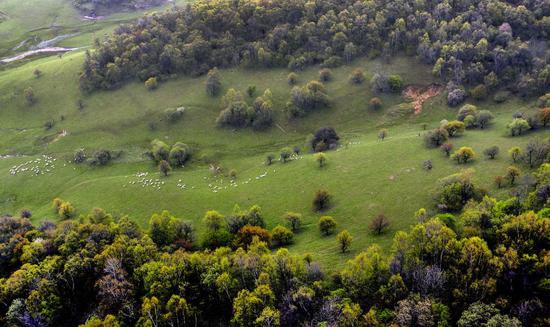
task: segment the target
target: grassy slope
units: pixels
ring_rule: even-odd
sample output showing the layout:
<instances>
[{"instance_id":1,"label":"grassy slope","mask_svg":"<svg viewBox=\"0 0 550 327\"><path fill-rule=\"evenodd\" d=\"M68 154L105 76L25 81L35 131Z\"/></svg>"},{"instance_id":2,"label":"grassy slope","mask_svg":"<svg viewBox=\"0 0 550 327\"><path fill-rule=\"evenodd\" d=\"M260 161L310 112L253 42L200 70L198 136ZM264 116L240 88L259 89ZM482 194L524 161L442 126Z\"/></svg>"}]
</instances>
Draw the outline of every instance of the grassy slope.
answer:
<instances>
[{"instance_id":1,"label":"grassy slope","mask_svg":"<svg viewBox=\"0 0 550 327\"><path fill-rule=\"evenodd\" d=\"M405 59L396 59L390 66L374 61L361 61L334 71L334 81L327 83L327 89L334 102L333 107L292 122L287 121L280 111L287 100L290 88L286 82L287 71L282 69L258 71L239 69L222 71L223 85L244 91L249 84L256 85L259 91L269 87L274 93L277 122L285 132L276 127L262 133L215 128L215 119L219 111L219 99L208 98L204 92L204 78L181 78L163 83L155 92L147 92L141 83L132 83L115 92L101 92L82 97L75 84L83 53L73 53L60 58L44 58L0 73L0 153L21 153L27 156L0 160L0 211L16 213L25 206L32 210L36 221L53 216L50 207L51 199L58 196L70 201L84 214L97 205L121 215L127 214L144 226L152 213L166 208L180 217L195 221L200 233L200 219L206 210L216 209L228 214L236 203L244 208L257 203L263 208L270 228L281 222L280 216L288 210L305 214L306 227L292 247L297 251L315 253L318 259L333 266L343 262L334 238L320 238L315 224L319 216L311 211L311 200L315 190L326 187L335 197L334 207L325 213L336 217L340 229L348 229L355 238L352 252L344 257L350 257L370 244L378 243L388 249L393 232L414 224L413 212L420 207L433 205L430 196L439 179L462 169L435 150L426 149L419 135L423 122L434 128L441 119L452 119L457 111L445 106L443 97L431 99L420 116L391 115L403 100L398 96L384 96L384 108L380 113L366 109L370 93L367 85L350 86L346 78L354 67L362 67L368 77L377 71L402 73L406 82L427 84L431 79L426 68ZM502 173L509 162L504 152L511 146L524 144L530 136L515 138L506 137L505 126L513 112L534 110L531 103L511 101L497 106L489 102L479 104L479 108L492 110L497 117L494 127L485 131L470 131L453 141L456 146L471 145L480 157L470 167L475 168L477 180L498 195L491 185L493 176ZM149 178L159 178L156 168L141 155L154 137L170 142L183 141L197 149L196 156L218 161L224 168L238 170L238 185L213 193L208 184L227 186L229 179L212 177L205 164L195 163L163 179L161 190L129 183L138 179L132 176L138 172L149 172ZM320 171L309 154L297 161L265 167L263 161L267 153L276 153L284 146L303 145L306 135L326 124L335 127L348 146L328 154L328 166ZM124 151L123 157L108 167L95 169L63 163L79 147L90 149L105 148ZM35 178L28 174L9 175L9 167L38 157L45 152L59 159L53 172ZM370 218L381 212L386 213L393 221L392 232L380 237L369 235L366 227ZM187 107L184 119L172 125L161 121L153 132L147 126L152 121L157 122L165 109L180 105ZM502 153L495 162L481 158L482 149L494 144L500 145ZM29 108L23 101L22 90L31 85L36 91L38 102ZM313 68L299 75L301 84L317 77L317 69ZM377 130L383 126L389 129L389 138L382 142L376 139ZM53 130L45 132L41 125L50 118L58 121ZM434 161L434 171L426 172L421 167L426 158ZM36 66L45 72L43 77L36 79L31 74ZM67 130L70 135L51 143L60 130ZM79 112L74 103L81 96L86 108ZM176 187L180 179L188 186L187 191ZM267 177L256 180L266 170Z\"/></svg>"}]
</instances>

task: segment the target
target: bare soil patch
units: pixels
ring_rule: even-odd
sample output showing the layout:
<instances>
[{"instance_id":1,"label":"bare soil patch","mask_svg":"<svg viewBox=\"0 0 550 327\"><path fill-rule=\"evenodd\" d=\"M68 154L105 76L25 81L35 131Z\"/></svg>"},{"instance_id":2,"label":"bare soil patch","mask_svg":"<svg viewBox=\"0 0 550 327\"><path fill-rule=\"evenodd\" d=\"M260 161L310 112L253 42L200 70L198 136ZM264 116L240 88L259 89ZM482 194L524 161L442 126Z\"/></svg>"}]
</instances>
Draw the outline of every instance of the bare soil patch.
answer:
<instances>
[{"instance_id":1,"label":"bare soil patch","mask_svg":"<svg viewBox=\"0 0 550 327\"><path fill-rule=\"evenodd\" d=\"M403 96L407 99L412 101L414 112L416 114L420 114L422 111L423 105L425 101L440 94L443 90L443 86L436 84L432 84L427 87L412 85L406 87L403 92Z\"/></svg>"}]
</instances>

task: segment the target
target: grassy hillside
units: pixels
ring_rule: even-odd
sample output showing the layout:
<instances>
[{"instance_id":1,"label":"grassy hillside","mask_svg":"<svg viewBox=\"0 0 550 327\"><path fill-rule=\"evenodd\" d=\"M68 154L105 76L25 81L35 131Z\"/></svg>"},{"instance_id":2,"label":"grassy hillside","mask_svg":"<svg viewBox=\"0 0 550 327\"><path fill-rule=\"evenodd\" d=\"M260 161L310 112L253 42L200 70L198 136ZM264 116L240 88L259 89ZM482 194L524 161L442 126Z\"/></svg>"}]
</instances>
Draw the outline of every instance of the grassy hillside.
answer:
<instances>
[{"instance_id":1,"label":"grassy hillside","mask_svg":"<svg viewBox=\"0 0 550 327\"><path fill-rule=\"evenodd\" d=\"M96 206L120 215L127 214L144 226L152 213L167 209L177 216L194 222L200 234L200 221L206 210L215 209L228 214L236 203L244 208L256 203L262 207L270 228L283 223L281 216L286 210L304 213L306 226L291 248L301 252L312 252L324 263L339 264L371 244L377 243L388 249L393 233L414 223L414 213L419 207L433 207L431 196L438 179L468 167L476 170L475 179L495 195L505 195L506 189L496 191L492 184L493 176L503 173L510 163L505 153L510 146L525 144L532 135L514 138L507 136L505 127L514 112L535 110L533 103L514 100L498 105L491 101L476 103L480 109L489 109L496 115L495 124L488 130L467 131L464 136L452 140L456 147L467 145L473 147L479 157L471 165L459 166L442 155L439 150L425 148L422 136L424 123L429 128L437 127L441 119L453 119L457 110L447 107L442 96L428 100L421 115L412 115L410 107L399 95L383 96L384 108L378 112L368 109L367 102L373 96L367 83L357 86L348 84L348 74L358 66L365 71L368 81L374 72L400 73L406 83L427 85L433 81L428 69L408 59L400 58L388 64L365 60L334 70L334 80L325 84L333 103L331 107L290 122L282 112L291 88L286 82L287 70L221 70L224 89L232 87L244 92L248 85L256 85L259 93L268 87L273 92L278 125L265 132L216 128L215 120L220 110L220 98L209 98L204 91L204 78L180 78L164 82L156 91L147 91L141 83L134 82L114 92L99 92L86 96L80 95L76 81L84 53L80 52L63 56L40 59L0 73L0 121L0 154L14 154L18 157L0 159L0 212L16 213L24 207L31 210L35 221L55 217L50 206L55 196L72 202L83 215ZM341 148L328 154L328 166L320 170L310 154L303 154L299 159L286 164L263 165L266 154L277 154L283 146L303 146L307 135L324 126L333 126L342 137ZM142 155L155 137L169 144L180 141L190 144L195 151L194 162L164 178L160 176L155 166ZM326 214L334 216L338 223L338 230L348 229L354 237L352 251L345 256L339 255L334 237L320 237L316 225L320 214L313 213L311 203L314 191L325 187L334 197L334 206ZM81 148L91 151L102 148L123 152L122 156L107 167L95 168L69 163L75 150ZM381 236L368 234L367 223L378 213L385 213L392 221L391 232ZM44 153L57 160L47 166L42 161L27 165L39 168L44 174L36 176L30 171L9 175L12 167L41 158ZM238 170L236 186L230 185L230 178L213 176L208 169L209 162L219 163L223 168ZM171 124L162 120L164 109L183 106L187 109L181 121ZM492 145L501 147L501 155L494 161L483 159L482 150ZM24 101L23 90L30 85L35 90L37 102L30 107ZM317 78L318 68L312 68L300 74L300 85ZM389 137L384 141L377 140L377 131L383 127L389 129ZM435 168L431 171L422 170L422 162L432 158ZM53 129L46 131L42 125L49 120L56 121ZM45 73L38 79L31 74L36 67ZM84 110L77 110L77 99L83 100ZM136 177L140 173L147 173L147 177ZM154 130L149 127L152 122L157 126ZM68 136L58 136L65 130ZM548 132L536 132L542 137Z\"/></svg>"}]
</instances>

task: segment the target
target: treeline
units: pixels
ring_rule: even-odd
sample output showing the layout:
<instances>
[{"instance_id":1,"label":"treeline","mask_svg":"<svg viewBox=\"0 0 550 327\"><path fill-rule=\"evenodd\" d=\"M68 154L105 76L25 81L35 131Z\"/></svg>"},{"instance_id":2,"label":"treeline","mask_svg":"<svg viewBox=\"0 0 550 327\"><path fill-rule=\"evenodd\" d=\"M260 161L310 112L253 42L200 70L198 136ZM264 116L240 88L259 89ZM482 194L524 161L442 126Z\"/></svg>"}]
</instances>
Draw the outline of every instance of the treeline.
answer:
<instances>
[{"instance_id":1,"label":"treeline","mask_svg":"<svg viewBox=\"0 0 550 327\"><path fill-rule=\"evenodd\" d=\"M128 216L114 217L99 208L78 220L66 220L56 223L45 221L36 226L29 222L30 211L23 211L20 217L0 217L0 324L12 326L209 326L433 326L547 326L550 321L550 216L549 199L550 165L544 164L537 173L537 186L525 197L514 197L501 201L488 197L470 197L460 214L431 214L423 208L416 213L418 224L395 235L391 252L387 255L374 245L346 263L341 270L328 275L311 255L293 255L283 248L270 251L279 244L270 244L271 234L265 230L259 207L236 211L227 218L212 210L202 220L208 230L201 245L196 239L192 225L165 212L153 215L147 230L142 230ZM450 194L449 186L453 184L457 195L475 187L460 178L443 186L444 194ZM288 219L295 226L296 219Z\"/></svg>"},{"instance_id":2,"label":"treeline","mask_svg":"<svg viewBox=\"0 0 550 327\"><path fill-rule=\"evenodd\" d=\"M493 91L506 86L524 96L541 93L550 86L550 67L547 49L550 27L550 3L543 1L495 1L491 0L431 1L359 1L345 0L309 1L302 0L250 1L211 0L198 2L177 10L141 18L135 24L122 26L112 35L97 45L95 50L87 54L80 79L82 90L114 89L129 79L138 78L144 81L151 77L163 77L178 73L194 76L204 74L214 67L249 66L287 66L295 72L313 64L321 64L325 67L335 67L361 56L390 58L398 53L405 53L433 66L433 73L448 81L449 104L458 105L468 94L464 86L480 86L477 90Z\"/></svg>"}]
</instances>

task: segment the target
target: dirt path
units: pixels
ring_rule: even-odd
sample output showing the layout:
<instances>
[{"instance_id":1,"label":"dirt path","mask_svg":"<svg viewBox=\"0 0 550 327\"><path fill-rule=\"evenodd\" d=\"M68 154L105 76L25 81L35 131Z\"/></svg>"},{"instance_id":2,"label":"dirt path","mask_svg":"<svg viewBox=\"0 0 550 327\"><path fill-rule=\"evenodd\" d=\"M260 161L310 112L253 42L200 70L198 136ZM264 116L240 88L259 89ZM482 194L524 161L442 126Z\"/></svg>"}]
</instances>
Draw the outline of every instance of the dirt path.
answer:
<instances>
[{"instance_id":1,"label":"dirt path","mask_svg":"<svg viewBox=\"0 0 550 327\"><path fill-rule=\"evenodd\" d=\"M412 100L414 111L414 113L418 115L422 112L423 104L427 100L440 94L443 90L443 86L435 84L432 84L427 87L411 86L406 87L403 92L403 96L408 99Z\"/></svg>"}]
</instances>

